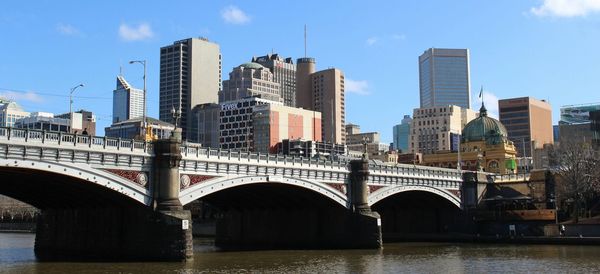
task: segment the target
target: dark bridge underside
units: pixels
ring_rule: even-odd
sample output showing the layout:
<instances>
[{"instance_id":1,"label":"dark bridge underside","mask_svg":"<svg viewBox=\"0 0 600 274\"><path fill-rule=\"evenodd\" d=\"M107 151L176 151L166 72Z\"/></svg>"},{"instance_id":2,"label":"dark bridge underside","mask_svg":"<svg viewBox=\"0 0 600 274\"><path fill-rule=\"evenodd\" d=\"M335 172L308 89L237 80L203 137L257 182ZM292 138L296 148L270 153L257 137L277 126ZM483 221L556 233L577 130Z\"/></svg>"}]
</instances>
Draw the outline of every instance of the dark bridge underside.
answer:
<instances>
[{"instance_id":1,"label":"dark bridge underside","mask_svg":"<svg viewBox=\"0 0 600 274\"><path fill-rule=\"evenodd\" d=\"M341 244L344 236L347 213L346 209L332 200L316 192L295 186L269 183L248 185L222 190L201 199L203 201L219 209L220 213L217 222L217 236L215 241L218 246L231 249L295 248L311 248L330 247Z\"/></svg>"},{"instance_id":2,"label":"dark bridge underside","mask_svg":"<svg viewBox=\"0 0 600 274\"><path fill-rule=\"evenodd\" d=\"M431 236L464 231L466 223L465 217L462 211L453 204L444 198L432 193L421 191L407 191L389 197L379 202L372 206L373 210L377 211L381 216L382 222L382 234L385 241L404 240L411 240L432 239Z\"/></svg>"},{"instance_id":3,"label":"dark bridge underside","mask_svg":"<svg viewBox=\"0 0 600 274\"><path fill-rule=\"evenodd\" d=\"M0 194L5 195L29 204L39 209L55 208L77 208L112 207L143 206L130 198L115 191L96 184L92 182L81 180L65 175L42 171L11 167L0 167Z\"/></svg>"}]
</instances>

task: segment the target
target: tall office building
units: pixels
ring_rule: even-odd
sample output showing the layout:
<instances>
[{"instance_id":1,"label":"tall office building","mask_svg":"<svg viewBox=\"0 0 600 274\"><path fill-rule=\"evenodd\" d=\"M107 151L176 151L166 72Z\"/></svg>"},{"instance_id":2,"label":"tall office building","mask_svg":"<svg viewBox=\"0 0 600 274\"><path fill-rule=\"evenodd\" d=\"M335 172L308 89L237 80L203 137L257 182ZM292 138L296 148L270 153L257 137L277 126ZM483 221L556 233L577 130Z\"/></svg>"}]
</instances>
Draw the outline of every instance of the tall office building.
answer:
<instances>
[{"instance_id":1,"label":"tall office building","mask_svg":"<svg viewBox=\"0 0 600 274\"><path fill-rule=\"evenodd\" d=\"M400 124L393 126L393 143L394 149L404 152L407 152L409 148L409 138L412 119L409 115L405 115Z\"/></svg>"},{"instance_id":2,"label":"tall office building","mask_svg":"<svg viewBox=\"0 0 600 274\"><path fill-rule=\"evenodd\" d=\"M322 113L322 141L338 144L345 144L345 97L344 76L342 71L338 69L333 68L312 73L311 77L313 104L312 110L317 111Z\"/></svg>"},{"instance_id":3,"label":"tall office building","mask_svg":"<svg viewBox=\"0 0 600 274\"><path fill-rule=\"evenodd\" d=\"M444 49L430 48L423 53L419 58L420 108L437 107L442 107L450 105L456 105L462 108L470 108L470 80L469 49Z\"/></svg>"},{"instance_id":4,"label":"tall office building","mask_svg":"<svg viewBox=\"0 0 600 274\"><path fill-rule=\"evenodd\" d=\"M280 85L274 81L274 77L270 70L260 64L252 62L248 62L237 67L229 74L229 80L223 81L223 89L218 92L219 103L224 103L230 101L234 101L249 97L257 97L271 101L284 103L280 95Z\"/></svg>"},{"instance_id":5,"label":"tall office building","mask_svg":"<svg viewBox=\"0 0 600 274\"><path fill-rule=\"evenodd\" d=\"M181 110L181 117L179 126L183 129L183 137L187 139L188 123L191 113L191 109L200 104L211 103L218 103L218 91L221 90L221 59L220 48L218 44L210 42L204 38L190 38L183 40L177 41L160 49L160 89L159 112L159 120L167 122L173 123L172 109Z\"/></svg>"},{"instance_id":6,"label":"tall office building","mask_svg":"<svg viewBox=\"0 0 600 274\"><path fill-rule=\"evenodd\" d=\"M454 152L458 151L460 139L463 127L469 122L476 118L476 113L470 109L464 109L454 105L450 105L443 107L420 108L414 109L412 123L410 128L409 153L435 154L442 151L449 152Z\"/></svg>"},{"instance_id":7,"label":"tall office building","mask_svg":"<svg viewBox=\"0 0 600 274\"><path fill-rule=\"evenodd\" d=\"M284 101L284 105L292 107L296 107L296 67L291 57L283 58L277 54L268 54L268 55L252 58L252 62L258 63L267 68L268 68L273 75L273 81L279 84L280 89L279 94Z\"/></svg>"},{"instance_id":8,"label":"tall office building","mask_svg":"<svg viewBox=\"0 0 600 274\"><path fill-rule=\"evenodd\" d=\"M200 144L205 147L219 148L219 122L221 107L219 104L210 103L208 104L203 104L195 106L192 110L192 114L190 122L190 132L188 141Z\"/></svg>"},{"instance_id":9,"label":"tall office building","mask_svg":"<svg viewBox=\"0 0 600 274\"><path fill-rule=\"evenodd\" d=\"M117 83L116 88L113 92L113 123L115 123L143 116L143 108L144 98L143 90L134 88L125 80L123 76L119 75L117 78Z\"/></svg>"},{"instance_id":10,"label":"tall office building","mask_svg":"<svg viewBox=\"0 0 600 274\"><path fill-rule=\"evenodd\" d=\"M539 100L529 97L521 97L517 98L503 99L498 101L500 122L506 127L508 133L508 137L515 145L517 152L517 157L532 157L534 148L542 148L544 144L553 144L553 134L551 108L550 104L543 100ZM535 147L531 145L535 143Z\"/></svg>"},{"instance_id":11,"label":"tall office building","mask_svg":"<svg viewBox=\"0 0 600 274\"><path fill-rule=\"evenodd\" d=\"M306 57L297 59L296 82L296 107L307 109L313 109L314 105L313 100L313 94L312 87L311 76L315 71L315 59Z\"/></svg>"}]
</instances>

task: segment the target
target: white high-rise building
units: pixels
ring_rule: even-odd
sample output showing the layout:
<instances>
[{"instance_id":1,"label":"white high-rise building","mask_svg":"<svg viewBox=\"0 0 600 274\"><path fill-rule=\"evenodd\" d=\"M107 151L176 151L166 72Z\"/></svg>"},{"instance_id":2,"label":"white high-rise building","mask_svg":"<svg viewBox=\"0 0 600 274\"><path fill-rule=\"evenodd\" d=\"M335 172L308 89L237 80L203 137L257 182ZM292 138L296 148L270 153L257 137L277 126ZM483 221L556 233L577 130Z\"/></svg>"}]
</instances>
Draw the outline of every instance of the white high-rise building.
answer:
<instances>
[{"instance_id":1,"label":"white high-rise building","mask_svg":"<svg viewBox=\"0 0 600 274\"><path fill-rule=\"evenodd\" d=\"M0 98L0 127L13 127L16 121L21 118L27 117L31 114L23 110L22 107L15 102L6 99Z\"/></svg>"},{"instance_id":2,"label":"white high-rise building","mask_svg":"<svg viewBox=\"0 0 600 274\"><path fill-rule=\"evenodd\" d=\"M143 108L144 98L143 90L134 88L125 80L123 76L119 75L117 78L117 83L116 88L113 92L113 123L125 121L143 116Z\"/></svg>"}]
</instances>

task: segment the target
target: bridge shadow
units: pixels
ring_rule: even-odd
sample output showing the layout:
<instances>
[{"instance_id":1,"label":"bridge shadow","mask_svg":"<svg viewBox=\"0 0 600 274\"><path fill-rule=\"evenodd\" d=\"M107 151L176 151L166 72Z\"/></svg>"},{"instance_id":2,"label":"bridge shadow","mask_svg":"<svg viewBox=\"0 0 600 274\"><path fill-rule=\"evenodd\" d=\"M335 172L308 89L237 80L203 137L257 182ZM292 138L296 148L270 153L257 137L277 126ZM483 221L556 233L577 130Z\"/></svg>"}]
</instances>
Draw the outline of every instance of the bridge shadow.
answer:
<instances>
[{"instance_id":1,"label":"bridge shadow","mask_svg":"<svg viewBox=\"0 0 600 274\"><path fill-rule=\"evenodd\" d=\"M406 191L388 197L376 203L372 206L373 210L380 214L382 222L382 235L384 242L411 241L432 241L450 238L454 234L463 232L467 229L465 215L456 205L444 198L433 193L422 191Z\"/></svg>"},{"instance_id":2,"label":"bridge shadow","mask_svg":"<svg viewBox=\"0 0 600 274\"><path fill-rule=\"evenodd\" d=\"M217 209L215 245L223 250L287 249L305 249L332 248L343 241L347 211L345 207L319 193L300 187L275 183L258 183L225 189L201 198L201 201Z\"/></svg>"}]
</instances>

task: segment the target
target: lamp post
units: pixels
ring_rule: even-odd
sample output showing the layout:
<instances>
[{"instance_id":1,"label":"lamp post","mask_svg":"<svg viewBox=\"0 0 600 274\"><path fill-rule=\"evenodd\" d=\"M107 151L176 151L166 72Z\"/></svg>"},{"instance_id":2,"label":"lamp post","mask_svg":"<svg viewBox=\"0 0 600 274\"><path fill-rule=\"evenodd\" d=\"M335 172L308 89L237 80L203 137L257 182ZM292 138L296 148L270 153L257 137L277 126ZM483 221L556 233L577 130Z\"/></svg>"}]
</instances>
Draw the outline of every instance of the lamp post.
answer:
<instances>
[{"instance_id":1,"label":"lamp post","mask_svg":"<svg viewBox=\"0 0 600 274\"><path fill-rule=\"evenodd\" d=\"M147 73L146 66L146 60L134 60L129 62L129 64L137 63L142 64L144 68L143 81L144 81L143 86L143 108L142 129L142 136L144 136L144 141L146 138L146 128L147 124L146 113L146 94L147 90L146 85L146 71Z\"/></svg>"},{"instance_id":2,"label":"lamp post","mask_svg":"<svg viewBox=\"0 0 600 274\"><path fill-rule=\"evenodd\" d=\"M72 106L73 102L72 95L76 89L80 87L84 87L84 84L80 84L76 86L71 88L70 91L70 96L69 94L70 100L69 112L70 126L70 130L72 130L73 124L73 113Z\"/></svg>"}]
</instances>

